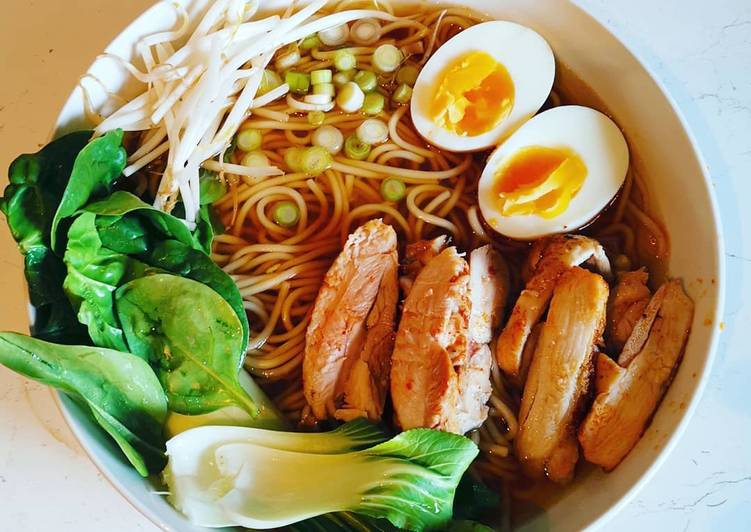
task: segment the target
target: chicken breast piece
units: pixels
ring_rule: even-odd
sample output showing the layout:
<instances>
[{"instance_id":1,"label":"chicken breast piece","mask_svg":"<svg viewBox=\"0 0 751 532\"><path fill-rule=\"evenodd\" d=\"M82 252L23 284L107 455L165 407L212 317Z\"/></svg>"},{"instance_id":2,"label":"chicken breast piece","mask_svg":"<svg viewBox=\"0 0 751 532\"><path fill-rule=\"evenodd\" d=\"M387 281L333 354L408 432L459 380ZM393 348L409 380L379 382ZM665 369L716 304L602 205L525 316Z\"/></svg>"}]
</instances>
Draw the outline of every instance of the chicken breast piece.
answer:
<instances>
[{"instance_id":1,"label":"chicken breast piece","mask_svg":"<svg viewBox=\"0 0 751 532\"><path fill-rule=\"evenodd\" d=\"M516 453L524 471L529 477L538 478L546 475L555 482L566 483L572 476L579 455L576 443L576 428L583 414L582 410L590 387L595 347L603 332L609 288L601 276L575 266L562 275L554 290L547 318L542 327L523 392L519 418L520 429L515 442Z\"/></svg>"},{"instance_id":2,"label":"chicken breast piece","mask_svg":"<svg viewBox=\"0 0 751 532\"><path fill-rule=\"evenodd\" d=\"M586 460L610 472L620 463L640 439L667 389L680 361L691 327L694 307L693 303L683 290L678 280L666 282L653 296L652 301L659 300L659 309L655 317L645 316L640 322L651 322L651 329L647 338L640 350L624 368L605 355L598 356L596 373L596 397L590 410L579 430L578 437ZM638 334L640 323L634 327L634 334Z\"/></svg>"},{"instance_id":3,"label":"chicken breast piece","mask_svg":"<svg viewBox=\"0 0 751 532\"><path fill-rule=\"evenodd\" d=\"M317 297L307 331L303 365L303 385L305 396L315 417L320 420L328 418L335 410L340 409L342 419L365 416L378 421L382 413L388 386L398 292L398 272L397 239L394 229L380 220L372 220L355 230L349 237L343 249L325 276L322 287Z\"/></svg>"},{"instance_id":4,"label":"chicken breast piece","mask_svg":"<svg viewBox=\"0 0 751 532\"><path fill-rule=\"evenodd\" d=\"M469 324L470 332L470 339L477 344L487 344L491 342L494 333L501 321L509 292L509 272L503 257L488 244L472 251L470 255L470 287L471 309Z\"/></svg>"},{"instance_id":5,"label":"chicken breast piece","mask_svg":"<svg viewBox=\"0 0 751 532\"><path fill-rule=\"evenodd\" d=\"M422 269L433 258L443 251L446 247L448 243L448 236L442 235L431 240L421 240L406 246L401 271L401 275L399 279L400 286L406 298L415 280Z\"/></svg>"},{"instance_id":6,"label":"chicken breast piece","mask_svg":"<svg viewBox=\"0 0 751 532\"><path fill-rule=\"evenodd\" d=\"M404 429L427 427L462 434L480 425L485 419L488 411L485 405L490 395L490 352L486 345L473 342L469 339L470 297L470 270L467 263L451 246L428 261L418 275L405 301L395 343L391 371L391 393L397 424Z\"/></svg>"},{"instance_id":7,"label":"chicken breast piece","mask_svg":"<svg viewBox=\"0 0 751 532\"><path fill-rule=\"evenodd\" d=\"M558 235L548 239L544 249L531 252L530 258L533 263L533 272L525 288L521 293L497 342L495 355L499 366L513 383L519 386L523 384L521 373L523 349L532 329L546 310L555 286L562 274L572 267L591 261L600 273L607 278L611 275L609 262L603 249L597 241L580 235Z\"/></svg>"},{"instance_id":8,"label":"chicken breast piece","mask_svg":"<svg viewBox=\"0 0 751 532\"><path fill-rule=\"evenodd\" d=\"M606 331L607 343L616 351L621 351L630 335L634 326L641 316L651 297L651 293L647 285L648 275L645 269L641 269L629 272L624 272L618 275L618 279L614 289L611 294L608 306L608 317Z\"/></svg>"}]
</instances>

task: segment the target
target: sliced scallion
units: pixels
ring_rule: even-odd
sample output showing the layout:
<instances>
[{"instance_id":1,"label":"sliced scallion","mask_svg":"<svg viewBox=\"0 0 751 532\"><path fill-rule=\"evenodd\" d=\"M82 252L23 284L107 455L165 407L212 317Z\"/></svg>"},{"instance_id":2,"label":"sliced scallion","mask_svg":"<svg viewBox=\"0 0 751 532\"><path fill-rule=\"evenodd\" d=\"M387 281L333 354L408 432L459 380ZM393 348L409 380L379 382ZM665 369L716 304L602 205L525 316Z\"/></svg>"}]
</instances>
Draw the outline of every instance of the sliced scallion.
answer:
<instances>
[{"instance_id":1,"label":"sliced scallion","mask_svg":"<svg viewBox=\"0 0 751 532\"><path fill-rule=\"evenodd\" d=\"M313 95L325 95L331 98L335 97L335 86L331 83L319 83L313 85Z\"/></svg>"},{"instance_id":2,"label":"sliced scallion","mask_svg":"<svg viewBox=\"0 0 751 532\"><path fill-rule=\"evenodd\" d=\"M333 61L336 69L341 72L346 71L353 70L357 65L357 61L356 56L346 49L342 49L337 51L334 55Z\"/></svg>"},{"instance_id":3,"label":"sliced scallion","mask_svg":"<svg viewBox=\"0 0 751 532\"><path fill-rule=\"evenodd\" d=\"M280 201L274 205L272 213L272 219L279 226L288 228L296 225L300 217L300 212L297 204L291 201Z\"/></svg>"},{"instance_id":4,"label":"sliced scallion","mask_svg":"<svg viewBox=\"0 0 751 532\"><path fill-rule=\"evenodd\" d=\"M353 42L363 45L370 45L376 43L381 36L381 27L378 21L372 18L364 18L355 22L350 29L350 36Z\"/></svg>"},{"instance_id":5,"label":"sliced scallion","mask_svg":"<svg viewBox=\"0 0 751 532\"><path fill-rule=\"evenodd\" d=\"M364 143L354 134L347 136L344 145L344 150L347 157L351 159L359 160L363 160L367 158L371 151L371 145Z\"/></svg>"},{"instance_id":6,"label":"sliced scallion","mask_svg":"<svg viewBox=\"0 0 751 532\"><path fill-rule=\"evenodd\" d=\"M389 202L399 202L405 195L406 191L406 187L403 181L397 178L387 178L381 184L380 191L383 199Z\"/></svg>"},{"instance_id":7,"label":"sliced scallion","mask_svg":"<svg viewBox=\"0 0 751 532\"><path fill-rule=\"evenodd\" d=\"M339 129L331 125L323 125L313 132L312 139L313 145L323 147L330 153L334 155L340 152L343 146L344 139L343 135Z\"/></svg>"},{"instance_id":8,"label":"sliced scallion","mask_svg":"<svg viewBox=\"0 0 751 532\"><path fill-rule=\"evenodd\" d=\"M371 92L365 95L362 110L363 113L370 115L376 115L380 113L384 108L385 102L385 98L381 93L377 92Z\"/></svg>"},{"instance_id":9,"label":"sliced scallion","mask_svg":"<svg viewBox=\"0 0 751 532\"><path fill-rule=\"evenodd\" d=\"M318 32L319 39L327 46L337 46L343 44L348 40L350 32L349 27L346 23L329 28Z\"/></svg>"},{"instance_id":10,"label":"sliced scallion","mask_svg":"<svg viewBox=\"0 0 751 532\"><path fill-rule=\"evenodd\" d=\"M239 132L236 137L236 147L245 152L250 152L261 147L263 140L263 136L260 130L252 128L246 128Z\"/></svg>"},{"instance_id":11,"label":"sliced scallion","mask_svg":"<svg viewBox=\"0 0 751 532\"><path fill-rule=\"evenodd\" d=\"M400 64L403 58L400 50L395 46L391 44L383 44L376 48L373 55L373 66L379 71L383 73L390 73L396 71Z\"/></svg>"},{"instance_id":12,"label":"sliced scallion","mask_svg":"<svg viewBox=\"0 0 751 532\"><path fill-rule=\"evenodd\" d=\"M323 124L325 117L325 113L321 111L310 111L307 115L307 120L309 124L316 126Z\"/></svg>"},{"instance_id":13,"label":"sliced scallion","mask_svg":"<svg viewBox=\"0 0 751 532\"><path fill-rule=\"evenodd\" d=\"M332 80L335 87L340 88L349 82L353 80L355 73L355 69L351 70L338 72L334 74Z\"/></svg>"},{"instance_id":14,"label":"sliced scallion","mask_svg":"<svg viewBox=\"0 0 751 532\"><path fill-rule=\"evenodd\" d=\"M351 113L357 112L361 109L364 102L364 93L356 83L352 82L348 82L344 86L340 88L336 98L336 103L344 112Z\"/></svg>"},{"instance_id":15,"label":"sliced scallion","mask_svg":"<svg viewBox=\"0 0 751 532\"><path fill-rule=\"evenodd\" d=\"M310 86L310 76L306 73L288 71L285 75L285 82L289 87L291 92L297 94L307 94Z\"/></svg>"},{"instance_id":16,"label":"sliced scallion","mask_svg":"<svg viewBox=\"0 0 751 532\"><path fill-rule=\"evenodd\" d=\"M321 69L319 70L314 70L310 73L311 77L311 83L314 85L325 83L332 83L332 71L329 69Z\"/></svg>"},{"instance_id":17,"label":"sliced scallion","mask_svg":"<svg viewBox=\"0 0 751 532\"><path fill-rule=\"evenodd\" d=\"M305 148L297 147L293 147L286 150L284 154L284 161L288 168L293 172L302 172L302 154Z\"/></svg>"},{"instance_id":18,"label":"sliced scallion","mask_svg":"<svg viewBox=\"0 0 751 532\"><path fill-rule=\"evenodd\" d=\"M409 102L412 96L413 89L409 85L405 84L400 84L392 95L393 102L394 101L401 104L405 104Z\"/></svg>"},{"instance_id":19,"label":"sliced scallion","mask_svg":"<svg viewBox=\"0 0 751 532\"><path fill-rule=\"evenodd\" d=\"M376 89L377 85L377 77L375 73L371 71L365 70L361 70L356 73L353 80L363 91L367 93L372 91Z\"/></svg>"},{"instance_id":20,"label":"sliced scallion","mask_svg":"<svg viewBox=\"0 0 751 532\"><path fill-rule=\"evenodd\" d=\"M313 34L308 36L300 43L299 48L306 51L313 49L320 48L322 44L320 39L317 34Z\"/></svg>"},{"instance_id":21,"label":"sliced scallion","mask_svg":"<svg viewBox=\"0 0 751 532\"><path fill-rule=\"evenodd\" d=\"M241 161L241 166L254 167L266 167L270 165L268 157L260 150L255 150L249 152L244 155Z\"/></svg>"},{"instance_id":22,"label":"sliced scallion","mask_svg":"<svg viewBox=\"0 0 751 532\"><path fill-rule=\"evenodd\" d=\"M326 148L321 146L314 146L303 149L301 156L301 170L307 174L314 176L317 176L332 166L333 162L332 156Z\"/></svg>"},{"instance_id":23,"label":"sliced scallion","mask_svg":"<svg viewBox=\"0 0 751 532\"><path fill-rule=\"evenodd\" d=\"M388 126L382 120L371 118L362 122L358 127L356 131L356 136L364 143L370 145L375 145L380 144L388 140L389 133Z\"/></svg>"}]
</instances>

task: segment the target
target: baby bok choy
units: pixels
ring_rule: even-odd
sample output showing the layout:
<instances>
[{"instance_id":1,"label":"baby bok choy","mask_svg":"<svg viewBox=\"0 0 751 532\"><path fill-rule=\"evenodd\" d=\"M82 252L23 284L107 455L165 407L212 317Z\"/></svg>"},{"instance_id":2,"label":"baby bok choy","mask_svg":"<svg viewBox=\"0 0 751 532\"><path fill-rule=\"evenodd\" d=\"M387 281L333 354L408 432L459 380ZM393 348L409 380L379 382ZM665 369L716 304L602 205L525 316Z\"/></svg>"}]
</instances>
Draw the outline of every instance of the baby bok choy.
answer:
<instances>
[{"instance_id":1,"label":"baby bok choy","mask_svg":"<svg viewBox=\"0 0 751 532\"><path fill-rule=\"evenodd\" d=\"M382 441L382 433L366 420L349 422L331 433L319 434L283 433L243 427L200 427L181 434L167 442L168 463L163 475L170 492L171 502L195 524L209 527L240 526L261 529L279 527L330 512L354 512L375 518L385 518L395 526L410 530L435 529L450 521L455 490L464 472L478 453L477 447L469 439L453 434L425 429L406 431L387 441Z\"/></svg>"}]
</instances>

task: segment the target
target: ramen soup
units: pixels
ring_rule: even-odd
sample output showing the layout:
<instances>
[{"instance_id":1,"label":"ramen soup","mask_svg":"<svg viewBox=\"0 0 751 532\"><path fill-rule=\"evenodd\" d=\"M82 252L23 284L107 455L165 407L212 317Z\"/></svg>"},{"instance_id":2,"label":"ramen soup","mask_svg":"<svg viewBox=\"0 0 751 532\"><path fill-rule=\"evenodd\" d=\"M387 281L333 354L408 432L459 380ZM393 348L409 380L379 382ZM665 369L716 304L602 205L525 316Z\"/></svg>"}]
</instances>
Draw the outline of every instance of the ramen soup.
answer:
<instances>
[{"instance_id":1,"label":"ramen soup","mask_svg":"<svg viewBox=\"0 0 751 532\"><path fill-rule=\"evenodd\" d=\"M111 55L141 83L140 93L127 101L111 94L112 113L85 106L96 130L69 135L14 163L2 208L25 257L30 296L38 314L31 338L3 332L0 362L78 397L142 475L159 474L172 504L197 525L306 530L472 529L508 528L595 466L613 474L647 427L671 381L690 331L693 304L666 268L670 241L650 205L648 181L604 102L555 59L555 50L532 28L486 17L462 7L419 5L395 12L388 1L296 4L277 14L257 14L257 2L217 1L201 14L176 6L177 24L171 30L141 39L131 63ZM82 79L84 98L97 85Z\"/></svg>"}]
</instances>

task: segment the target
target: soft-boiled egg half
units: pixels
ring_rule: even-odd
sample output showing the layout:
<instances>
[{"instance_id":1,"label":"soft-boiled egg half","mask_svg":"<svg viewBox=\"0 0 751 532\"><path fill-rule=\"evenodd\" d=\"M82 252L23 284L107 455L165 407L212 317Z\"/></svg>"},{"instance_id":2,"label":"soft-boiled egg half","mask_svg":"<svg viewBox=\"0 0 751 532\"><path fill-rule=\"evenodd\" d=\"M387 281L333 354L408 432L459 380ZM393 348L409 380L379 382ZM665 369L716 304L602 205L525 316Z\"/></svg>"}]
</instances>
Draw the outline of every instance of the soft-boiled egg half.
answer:
<instances>
[{"instance_id":1,"label":"soft-boiled egg half","mask_svg":"<svg viewBox=\"0 0 751 532\"><path fill-rule=\"evenodd\" d=\"M487 162L478 184L479 207L487 223L498 233L514 239L529 240L552 234L573 231L588 223L613 200L624 182L629 164L629 151L622 132L611 119L596 110L579 106L562 106L545 111L528 121L496 149Z\"/></svg>"},{"instance_id":2,"label":"soft-boiled egg half","mask_svg":"<svg viewBox=\"0 0 751 532\"><path fill-rule=\"evenodd\" d=\"M555 75L555 62L550 46L540 35L525 26L505 21L491 21L472 26L449 40L438 49L421 71L415 85L411 105L412 120L419 133L431 144L450 151L461 152L481 150L496 145L538 111L549 95Z\"/></svg>"}]
</instances>

